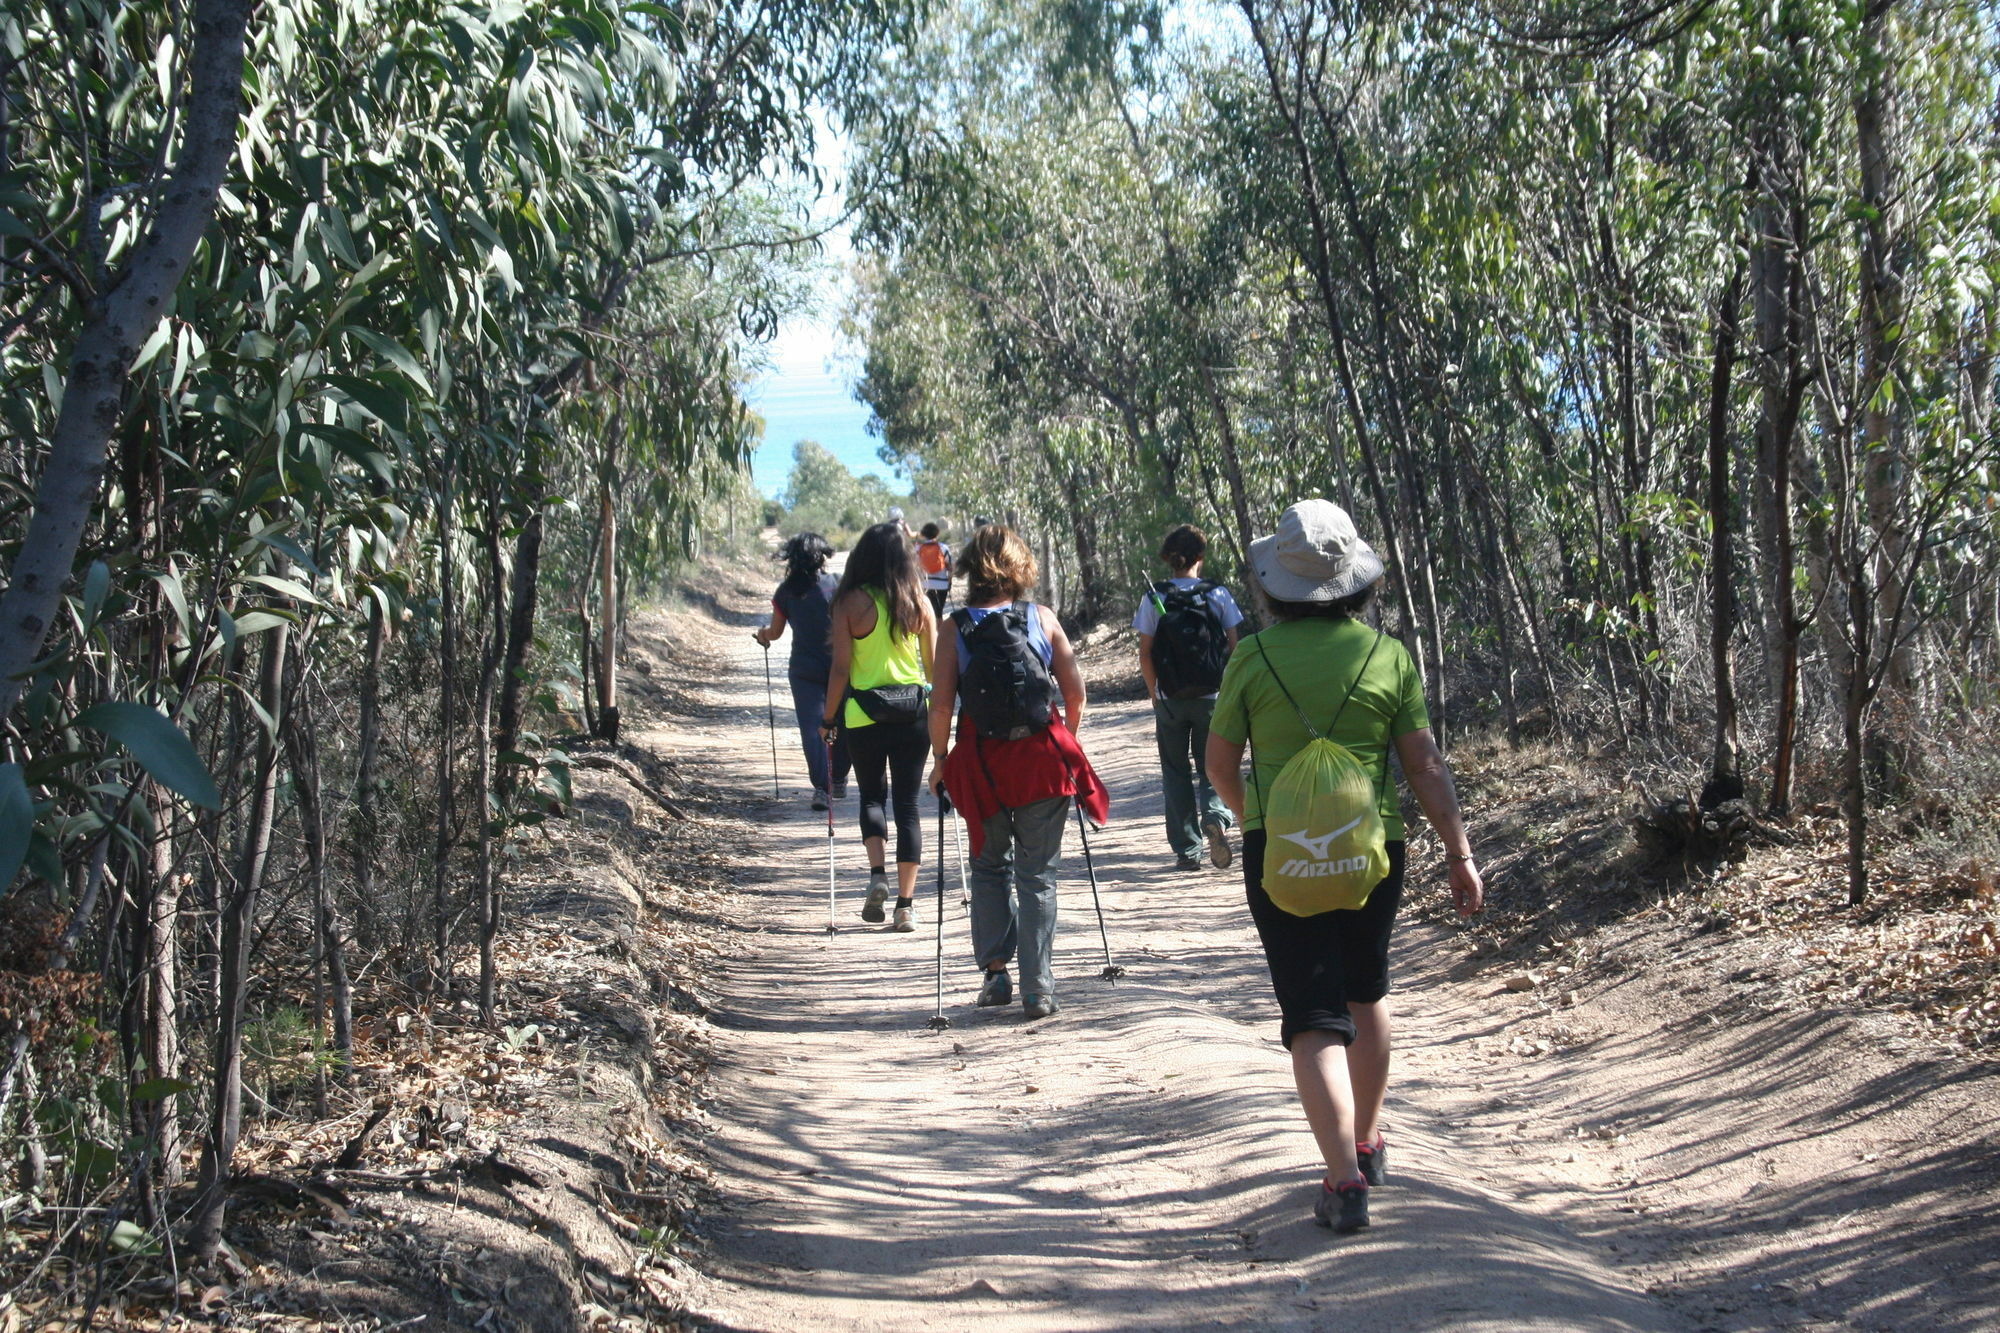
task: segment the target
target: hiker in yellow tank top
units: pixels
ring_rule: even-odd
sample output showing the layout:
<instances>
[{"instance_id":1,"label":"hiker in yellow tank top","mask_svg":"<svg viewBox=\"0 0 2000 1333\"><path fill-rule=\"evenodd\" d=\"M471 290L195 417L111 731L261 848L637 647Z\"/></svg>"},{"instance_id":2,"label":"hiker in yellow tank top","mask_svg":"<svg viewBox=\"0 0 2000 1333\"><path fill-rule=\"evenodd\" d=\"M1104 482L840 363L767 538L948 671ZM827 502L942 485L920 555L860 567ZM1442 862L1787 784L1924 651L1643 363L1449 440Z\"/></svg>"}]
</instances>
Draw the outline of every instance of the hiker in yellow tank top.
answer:
<instances>
[{"instance_id":1,"label":"hiker in yellow tank top","mask_svg":"<svg viewBox=\"0 0 2000 1333\"><path fill-rule=\"evenodd\" d=\"M884 921L889 889L885 861L890 809L896 829L897 897L892 929L903 933L915 929L914 894L922 851L918 798L923 788L923 763L929 751L926 699L936 625L909 542L899 524L885 523L866 529L851 551L831 609L832 666L821 729L829 744L836 735L845 738L860 799L859 820L869 863L869 884L861 915L870 925Z\"/></svg>"},{"instance_id":2,"label":"hiker in yellow tank top","mask_svg":"<svg viewBox=\"0 0 2000 1333\"><path fill-rule=\"evenodd\" d=\"M852 662L849 674L850 697L846 701L841 721L851 742L856 729L876 725L850 693L885 686L926 684L929 677L923 642L918 636L897 633L889 614L887 596L880 588L867 588L866 592L874 607L874 626L865 636L853 640Z\"/></svg>"}]
</instances>

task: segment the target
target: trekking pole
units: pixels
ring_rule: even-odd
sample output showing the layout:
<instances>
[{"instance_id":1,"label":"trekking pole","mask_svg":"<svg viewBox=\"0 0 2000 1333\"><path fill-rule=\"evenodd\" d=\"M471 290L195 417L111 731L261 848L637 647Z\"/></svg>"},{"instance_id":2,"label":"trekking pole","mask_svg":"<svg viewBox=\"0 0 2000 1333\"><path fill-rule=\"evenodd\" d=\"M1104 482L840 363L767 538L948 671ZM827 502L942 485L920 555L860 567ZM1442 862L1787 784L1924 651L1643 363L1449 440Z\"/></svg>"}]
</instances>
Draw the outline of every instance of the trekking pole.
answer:
<instances>
[{"instance_id":1,"label":"trekking pole","mask_svg":"<svg viewBox=\"0 0 2000 1333\"><path fill-rule=\"evenodd\" d=\"M961 833L958 821L951 823L951 839L958 866L961 888L961 906L970 906L969 881Z\"/></svg>"},{"instance_id":2,"label":"trekking pole","mask_svg":"<svg viewBox=\"0 0 2000 1333\"><path fill-rule=\"evenodd\" d=\"M1086 822L1079 798L1075 807L1084 856L1105 957L1105 965L1100 974L1102 979L1113 980L1125 974L1126 969L1112 962L1099 889L1089 842Z\"/></svg>"},{"instance_id":3,"label":"trekking pole","mask_svg":"<svg viewBox=\"0 0 2000 1333\"><path fill-rule=\"evenodd\" d=\"M769 643L764 643L764 672L766 679L767 705L773 773L774 799L781 796L779 780L779 766L775 719L775 707L772 681Z\"/></svg>"},{"instance_id":4,"label":"trekking pole","mask_svg":"<svg viewBox=\"0 0 2000 1333\"><path fill-rule=\"evenodd\" d=\"M828 894L828 916L826 932L829 936L837 933L835 921L836 904L835 827L833 803L829 798L827 806ZM823 745L826 752L827 769L830 784L833 769L832 748L833 740L822 733Z\"/></svg>"},{"instance_id":5,"label":"trekking pole","mask_svg":"<svg viewBox=\"0 0 2000 1333\"><path fill-rule=\"evenodd\" d=\"M943 793L938 794L937 902L936 909L936 994L934 1013L927 1025L930 1030L943 1030L951 1028L951 1020L943 1011L943 944L945 905L945 862L942 854L946 819L950 809L950 803Z\"/></svg>"}]
</instances>

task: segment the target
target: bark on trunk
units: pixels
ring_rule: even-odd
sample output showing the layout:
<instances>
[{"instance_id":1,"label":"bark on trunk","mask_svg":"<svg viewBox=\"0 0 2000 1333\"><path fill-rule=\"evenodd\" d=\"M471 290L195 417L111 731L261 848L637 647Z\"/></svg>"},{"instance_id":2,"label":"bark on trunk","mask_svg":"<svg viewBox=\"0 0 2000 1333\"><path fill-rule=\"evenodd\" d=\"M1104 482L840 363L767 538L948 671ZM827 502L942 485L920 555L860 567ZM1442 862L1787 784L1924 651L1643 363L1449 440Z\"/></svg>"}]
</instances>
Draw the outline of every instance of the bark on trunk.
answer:
<instances>
[{"instance_id":1,"label":"bark on trunk","mask_svg":"<svg viewBox=\"0 0 2000 1333\"><path fill-rule=\"evenodd\" d=\"M88 309L70 357L61 409L50 437L48 458L37 484L34 515L0 598L0 720L7 718L26 683L20 676L39 656L72 569L79 541L96 503L110 441L122 416L129 370L143 344L166 313L209 222L236 144L249 0L195 0L181 152L158 197L153 222L102 296Z\"/></svg>"},{"instance_id":2,"label":"bark on trunk","mask_svg":"<svg viewBox=\"0 0 2000 1333\"><path fill-rule=\"evenodd\" d=\"M1740 261L1733 269L1717 307L1715 341L1708 410L1708 506L1712 531L1710 561L1710 651L1715 719L1709 783L1718 801L1739 798L1743 793L1741 749L1731 647L1736 621L1734 541L1736 522L1733 506L1730 427L1732 378L1735 363L1744 268Z\"/></svg>"},{"instance_id":3,"label":"bark on trunk","mask_svg":"<svg viewBox=\"0 0 2000 1333\"><path fill-rule=\"evenodd\" d=\"M255 781L239 868L221 907L219 963L220 998L214 1054L210 1129L201 1164L199 1196L189 1234L189 1246L203 1262L212 1262L219 1246L229 1181L242 1124L242 1032L254 921L268 860L278 777L278 739L271 731L259 729ZM287 725L282 694L290 626L281 623L266 633L258 700L279 731Z\"/></svg>"}]
</instances>

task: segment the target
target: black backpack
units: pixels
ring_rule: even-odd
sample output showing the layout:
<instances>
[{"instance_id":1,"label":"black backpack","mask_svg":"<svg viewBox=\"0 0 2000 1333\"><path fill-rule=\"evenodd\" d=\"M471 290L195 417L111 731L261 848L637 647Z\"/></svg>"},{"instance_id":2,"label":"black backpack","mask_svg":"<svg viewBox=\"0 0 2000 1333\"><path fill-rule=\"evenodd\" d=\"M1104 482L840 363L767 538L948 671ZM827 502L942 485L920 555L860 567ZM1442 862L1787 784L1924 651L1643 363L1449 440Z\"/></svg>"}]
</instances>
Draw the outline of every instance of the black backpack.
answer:
<instances>
[{"instance_id":1,"label":"black backpack","mask_svg":"<svg viewBox=\"0 0 2000 1333\"><path fill-rule=\"evenodd\" d=\"M1171 701L1205 697L1219 691L1228 651L1226 630L1208 595L1223 585L1206 580L1185 589L1165 580L1153 585L1151 594L1159 603L1160 615L1152 643L1152 658L1161 695Z\"/></svg>"},{"instance_id":2,"label":"black backpack","mask_svg":"<svg viewBox=\"0 0 2000 1333\"><path fill-rule=\"evenodd\" d=\"M969 660L959 676L958 691L962 706L980 737L1015 741L1046 730L1060 695L1053 676L1029 637L1029 617L1038 613L1030 603L1019 602L991 612L975 624L968 610L960 608L951 617L967 646Z\"/></svg>"}]
</instances>

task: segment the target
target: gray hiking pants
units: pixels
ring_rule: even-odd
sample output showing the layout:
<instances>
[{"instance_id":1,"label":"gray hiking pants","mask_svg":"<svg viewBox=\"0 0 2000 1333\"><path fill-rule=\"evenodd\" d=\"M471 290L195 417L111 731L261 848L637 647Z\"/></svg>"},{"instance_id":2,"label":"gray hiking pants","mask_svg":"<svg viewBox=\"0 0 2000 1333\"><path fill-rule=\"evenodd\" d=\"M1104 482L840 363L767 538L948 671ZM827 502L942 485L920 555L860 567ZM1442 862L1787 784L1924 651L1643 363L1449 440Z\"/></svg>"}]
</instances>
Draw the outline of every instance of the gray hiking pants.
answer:
<instances>
[{"instance_id":1,"label":"gray hiking pants","mask_svg":"<svg viewBox=\"0 0 2000 1333\"><path fill-rule=\"evenodd\" d=\"M1156 741L1161 765L1166 829L1170 847L1177 856L1196 856L1202 845L1201 821L1212 820L1228 828L1234 821L1209 783L1205 767L1205 754L1210 722L1216 702L1212 697L1182 700L1155 699L1154 706Z\"/></svg>"},{"instance_id":2,"label":"gray hiking pants","mask_svg":"<svg viewBox=\"0 0 2000 1333\"><path fill-rule=\"evenodd\" d=\"M992 814L985 822L983 850L970 861L971 924L975 957L982 969L992 962L1012 963L1018 951L1020 991L1024 995L1053 996L1052 947L1057 921L1057 870L1071 798L1060 796Z\"/></svg>"}]
</instances>

